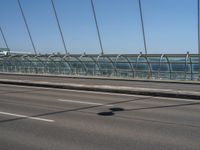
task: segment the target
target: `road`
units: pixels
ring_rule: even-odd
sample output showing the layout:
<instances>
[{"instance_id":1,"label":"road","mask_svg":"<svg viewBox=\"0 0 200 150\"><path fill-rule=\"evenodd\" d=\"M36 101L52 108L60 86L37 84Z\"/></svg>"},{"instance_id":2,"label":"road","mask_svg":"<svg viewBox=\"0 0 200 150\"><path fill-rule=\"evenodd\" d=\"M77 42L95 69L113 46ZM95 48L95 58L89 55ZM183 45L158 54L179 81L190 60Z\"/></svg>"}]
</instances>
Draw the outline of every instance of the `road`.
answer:
<instances>
[{"instance_id":1,"label":"road","mask_svg":"<svg viewBox=\"0 0 200 150\"><path fill-rule=\"evenodd\" d=\"M41 88L37 87L28 87L0 84L0 150L147 150L153 150L157 149L166 150L200 150L200 101L179 99L119 94L69 90Z\"/></svg>"},{"instance_id":2,"label":"road","mask_svg":"<svg viewBox=\"0 0 200 150\"><path fill-rule=\"evenodd\" d=\"M56 77L38 76L34 76L20 75L4 74L0 74L0 79L20 80L37 81L45 82L62 83L84 84L91 85L103 85L122 86L131 87L144 88L163 89L176 90L185 91L200 92L200 83L198 84L186 84L170 83L154 82L150 82L134 81L116 80L106 80L96 79L78 78Z\"/></svg>"}]
</instances>

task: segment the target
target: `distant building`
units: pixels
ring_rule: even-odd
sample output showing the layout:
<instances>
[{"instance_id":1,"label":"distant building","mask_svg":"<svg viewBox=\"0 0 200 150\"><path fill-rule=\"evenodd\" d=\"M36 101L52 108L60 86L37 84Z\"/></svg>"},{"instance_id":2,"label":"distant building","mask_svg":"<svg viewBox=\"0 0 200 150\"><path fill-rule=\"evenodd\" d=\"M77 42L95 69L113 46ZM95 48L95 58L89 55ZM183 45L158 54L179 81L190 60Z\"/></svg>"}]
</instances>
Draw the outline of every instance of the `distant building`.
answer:
<instances>
[{"instance_id":1,"label":"distant building","mask_svg":"<svg viewBox=\"0 0 200 150\"><path fill-rule=\"evenodd\" d=\"M10 49L8 48L0 48L0 55L8 55L10 53Z\"/></svg>"}]
</instances>

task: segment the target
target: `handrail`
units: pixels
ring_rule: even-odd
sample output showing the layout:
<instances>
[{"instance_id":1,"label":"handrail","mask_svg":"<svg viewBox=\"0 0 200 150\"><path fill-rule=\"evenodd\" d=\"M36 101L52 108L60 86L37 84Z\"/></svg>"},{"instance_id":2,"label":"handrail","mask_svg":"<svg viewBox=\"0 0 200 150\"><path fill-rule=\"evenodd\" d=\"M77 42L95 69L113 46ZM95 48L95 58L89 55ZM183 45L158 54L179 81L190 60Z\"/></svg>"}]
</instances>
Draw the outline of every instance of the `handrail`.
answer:
<instances>
[{"instance_id":1,"label":"handrail","mask_svg":"<svg viewBox=\"0 0 200 150\"><path fill-rule=\"evenodd\" d=\"M13 72L11 71L20 71L20 69L15 70L11 69L16 66L16 67L20 68L20 66L27 65L24 67L31 68L36 68L30 72L38 74L38 68L42 67L44 69L41 73L53 74L54 73L62 73L55 70L48 72L48 70L44 68L47 67L47 62L49 61L53 63L55 68L60 67L64 63L68 64L68 69L70 69L71 74L76 67L77 66L73 66L71 62L71 58L73 58L73 62L80 65L79 68L83 70L76 74L86 75L90 74L91 67L95 73L98 71L100 72L99 76L119 76L119 73L128 78L130 77L130 73L126 73L128 71L132 73L131 77L133 78L137 77L151 79L157 78L161 79L161 68L162 64L168 65L166 71L162 69L162 73L170 74L164 78L170 79L193 80L197 80L197 73L198 63L197 61L199 56L194 54L174 55L165 54L159 55L152 57L152 55L143 55L142 53L138 55L127 55L123 54L119 55L90 55L86 54L82 55L54 55L56 54L50 55L35 55L23 54L25 55L17 54L7 55L1 56L1 66L4 67L0 70L5 71ZM141 63L147 66L141 70L138 68L140 63ZM100 63L107 63L110 65L105 65L104 68L101 68ZM86 64L90 62L96 65L94 67ZM120 57L123 60L122 63L116 64L120 61ZM101 75L101 69L110 71L105 71ZM24 64L23 61L25 60L31 62ZM22 72L29 73L27 69L26 69ZM136 59L136 61L132 62L131 59L132 58ZM158 67L153 70L152 65L156 65L153 67ZM158 75L154 78L153 73ZM117 65L121 65L121 67L119 69ZM181 68L183 68L179 71L179 64ZM190 71L188 71L188 67L190 67ZM96 76L96 73L91 74ZM84 57L87 60L83 60ZM184 77L182 76L184 72ZM99 59L102 58L102 60ZM139 60L142 59L142 61ZM190 77L187 76L190 75ZM124 70L124 75L123 73Z\"/></svg>"}]
</instances>

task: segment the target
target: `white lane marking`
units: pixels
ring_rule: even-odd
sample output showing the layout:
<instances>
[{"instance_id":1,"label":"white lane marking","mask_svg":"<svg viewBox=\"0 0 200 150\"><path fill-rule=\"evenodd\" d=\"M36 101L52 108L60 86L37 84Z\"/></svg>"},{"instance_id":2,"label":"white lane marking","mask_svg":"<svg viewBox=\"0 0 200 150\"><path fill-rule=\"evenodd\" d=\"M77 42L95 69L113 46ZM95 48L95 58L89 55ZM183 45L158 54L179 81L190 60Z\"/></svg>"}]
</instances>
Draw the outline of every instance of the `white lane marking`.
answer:
<instances>
[{"instance_id":1,"label":"white lane marking","mask_svg":"<svg viewBox=\"0 0 200 150\"><path fill-rule=\"evenodd\" d=\"M167 97L151 96L139 95L131 94L127 94L113 93L103 92L87 91L78 90L62 89L49 88L45 87L33 87L25 86L11 85L7 85L5 86L21 87L32 89L46 89L56 91L70 91L80 93L90 93L102 95L120 96L124 96L138 98L136 97L141 98L153 98L165 100L181 101L186 102L200 102L200 101L196 100L184 99L183 97L183 99Z\"/></svg>"},{"instance_id":2,"label":"white lane marking","mask_svg":"<svg viewBox=\"0 0 200 150\"><path fill-rule=\"evenodd\" d=\"M31 117L23 115L10 113L6 112L0 112L0 114L5 115L13 116L17 117L30 119L35 120L43 121L50 122L54 122L54 120L47 119L35 117Z\"/></svg>"},{"instance_id":3,"label":"white lane marking","mask_svg":"<svg viewBox=\"0 0 200 150\"><path fill-rule=\"evenodd\" d=\"M70 100L62 99L58 99L58 101L66 102L75 103L84 104L93 105L106 106L111 107L114 105L108 105L100 103L86 102L80 101Z\"/></svg>"},{"instance_id":4,"label":"white lane marking","mask_svg":"<svg viewBox=\"0 0 200 150\"><path fill-rule=\"evenodd\" d=\"M188 99L185 99L173 98L157 97L152 97L158 100L166 100L167 102L167 100L171 101L175 101L186 102L193 102L200 103L200 100L194 100L190 99L192 100Z\"/></svg>"}]
</instances>

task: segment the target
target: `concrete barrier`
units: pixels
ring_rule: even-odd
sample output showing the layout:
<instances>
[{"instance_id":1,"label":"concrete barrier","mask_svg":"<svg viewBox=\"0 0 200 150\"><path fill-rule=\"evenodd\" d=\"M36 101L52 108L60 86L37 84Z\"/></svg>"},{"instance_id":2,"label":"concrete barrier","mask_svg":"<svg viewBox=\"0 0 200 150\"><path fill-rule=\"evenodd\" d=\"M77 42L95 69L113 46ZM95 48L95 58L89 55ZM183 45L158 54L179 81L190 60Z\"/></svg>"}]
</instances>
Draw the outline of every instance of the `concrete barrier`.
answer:
<instances>
[{"instance_id":1,"label":"concrete barrier","mask_svg":"<svg viewBox=\"0 0 200 150\"><path fill-rule=\"evenodd\" d=\"M83 79L87 79L96 80L94 79L102 80L106 80L123 81L134 81L145 82L162 83L170 83L185 84L189 84L200 85L200 81L195 81L187 80L189 81L182 80L184 81L180 80L164 80L154 79L156 80L150 79L133 78L127 78L112 76L114 77L97 76L92 76L76 75L57 75L41 74L32 74L16 73L6 73L0 72L0 75L8 75L25 76L43 77L51 78L52 77L66 78Z\"/></svg>"},{"instance_id":2,"label":"concrete barrier","mask_svg":"<svg viewBox=\"0 0 200 150\"><path fill-rule=\"evenodd\" d=\"M151 96L156 96L165 97L178 98L191 99L200 100L200 94L199 92L195 92L178 90L177 91L168 89L164 89L146 88L130 87L122 86L94 85L79 84L65 83L45 82L38 81L22 80L16 80L0 79L0 83L3 84L17 85L28 86L40 87L53 88L65 89L82 90L88 91L107 92L113 93L130 94L142 95Z\"/></svg>"}]
</instances>

